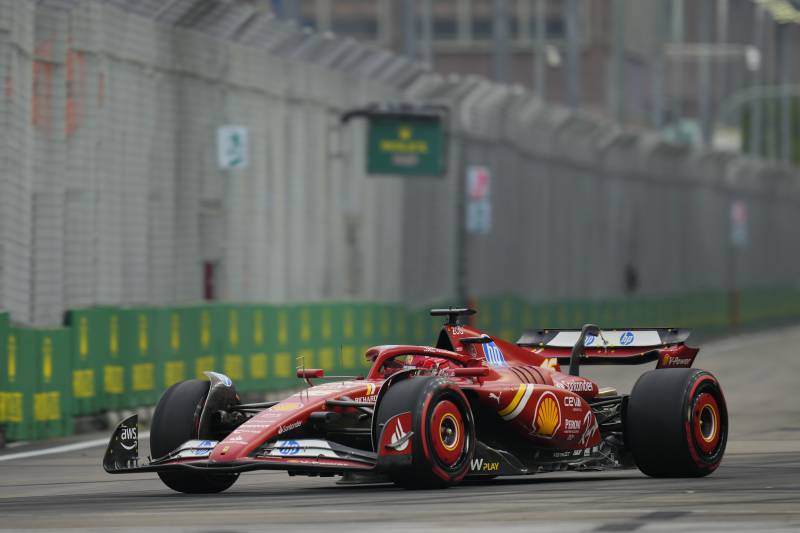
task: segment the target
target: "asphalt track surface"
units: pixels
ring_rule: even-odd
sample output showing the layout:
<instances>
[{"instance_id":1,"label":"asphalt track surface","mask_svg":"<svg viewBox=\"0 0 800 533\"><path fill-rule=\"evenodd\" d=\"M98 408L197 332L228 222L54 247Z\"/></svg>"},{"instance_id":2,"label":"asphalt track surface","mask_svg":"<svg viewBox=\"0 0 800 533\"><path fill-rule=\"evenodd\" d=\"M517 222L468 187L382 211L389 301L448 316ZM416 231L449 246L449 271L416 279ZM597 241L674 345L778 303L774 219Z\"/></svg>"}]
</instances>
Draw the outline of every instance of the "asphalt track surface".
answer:
<instances>
[{"instance_id":1,"label":"asphalt track surface","mask_svg":"<svg viewBox=\"0 0 800 533\"><path fill-rule=\"evenodd\" d=\"M726 395L732 423L727 455L718 471L704 479L651 480L635 470L588 473L555 473L522 478L505 478L438 491L406 491L387 485L338 486L332 478L293 478L278 472L244 474L233 488L220 495L191 496L171 492L152 474L113 476L105 474L100 465L103 447L3 460L3 456L103 437L96 434L59 442L17 447L0 453L0 530L186 531L231 532L276 530L287 531L463 531L469 529L496 531L800 531L800 353L800 326L718 341L704 346L695 364L718 375ZM583 375L598 378L603 385L617 385L620 391L629 391L642 366L586 369Z\"/></svg>"}]
</instances>

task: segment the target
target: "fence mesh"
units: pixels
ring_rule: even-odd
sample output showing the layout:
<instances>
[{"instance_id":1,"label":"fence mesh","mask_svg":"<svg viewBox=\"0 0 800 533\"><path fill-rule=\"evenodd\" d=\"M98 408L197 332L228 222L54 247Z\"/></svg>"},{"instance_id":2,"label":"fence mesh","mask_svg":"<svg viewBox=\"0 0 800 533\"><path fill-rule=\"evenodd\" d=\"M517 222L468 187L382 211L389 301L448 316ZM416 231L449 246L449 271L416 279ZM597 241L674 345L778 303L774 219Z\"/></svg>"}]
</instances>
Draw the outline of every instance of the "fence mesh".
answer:
<instances>
[{"instance_id":1,"label":"fence mesh","mask_svg":"<svg viewBox=\"0 0 800 533\"><path fill-rule=\"evenodd\" d=\"M626 131L595 117L542 105L529 93L472 77L442 77L393 54L349 40L305 32L273 19L252 2L204 0L146 1L51 0L39 2L0 0L0 77L4 85L0 115L0 304L18 324L59 325L64 310L96 305L178 304L203 299L203 263L218 264L217 294L229 301L282 303L351 300L415 305L453 299L461 283L482 299L513 294L529 302L604 301L628 292L645 299L706 291L796 287L799 252L793 233L800 219L796 172L750 159L669 145L648 133ZM340 124L342 111L373 102L403 101L449 105L451 144L448 175L439 179L369 178L365 173L363 123ZM469 164L491 168L493 223L490 234L468 236L463 257L457 249L463 176ZM251 162L245 170L220 171L216 161L216 128L227 123L249 128ZM744 202L749 222L746 247L731 246L730 205Z\"/></svg>"}]
</instances>

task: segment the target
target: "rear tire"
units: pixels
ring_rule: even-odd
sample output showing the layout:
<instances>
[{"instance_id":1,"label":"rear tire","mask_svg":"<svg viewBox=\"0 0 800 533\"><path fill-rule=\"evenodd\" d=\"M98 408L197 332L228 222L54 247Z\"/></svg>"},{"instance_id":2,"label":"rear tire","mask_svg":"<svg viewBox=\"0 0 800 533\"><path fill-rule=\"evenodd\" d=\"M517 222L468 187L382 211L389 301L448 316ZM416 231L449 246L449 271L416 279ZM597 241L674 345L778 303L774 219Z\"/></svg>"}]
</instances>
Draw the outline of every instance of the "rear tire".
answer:
<instances>
[{"instance_id":1,"label":"rear tire","mask_svg":"<svg viewBox=\"0 0 800 533\"><path fill-rule=\"evenodd\" d=\"M410 466L390 470L389 476L395 484L407 489L446 488L459 482L466 476L476 447L475 426L473 415L468 400L460 389L445 379L436 377L414 377L392 385L380 402L376 413L378 434L391 418L405 412L411 412L412 428L412 457Z\"/></svg>"},{"instance_id":2,"label":"rear tire","mask_svg":"<svg viewBox=\"0 0 800 533\"><path fill-rule=\"evenodd\" d=\"M156 407L151 426L150 444L152 458L158 458L164 456L188 440L202 438L198 433L200 417L209 389L209 381L190 380L175 384L165 391ZM168 471L157 473L163 483L175 491L186 493L217 493L225 490L232 486L238 478L238 474L207 474L202 472L180 471Z\"/></svg>"},{"instance_id":3,"label":"rear tire","mask_svg":"<svg viewBox=\"0 0 800 533\"><path fill-rule=\"evenodd\" d=\"M650 477L701 477L712 473L720 465L726 445L728 430L728 420L726 404L719 383L713 375L706 371L688 368L684 369L660 369L647 372L640 376L633 388L628 402L625 419L625 439L639 469Z\"/></svg>"}]
</instances>

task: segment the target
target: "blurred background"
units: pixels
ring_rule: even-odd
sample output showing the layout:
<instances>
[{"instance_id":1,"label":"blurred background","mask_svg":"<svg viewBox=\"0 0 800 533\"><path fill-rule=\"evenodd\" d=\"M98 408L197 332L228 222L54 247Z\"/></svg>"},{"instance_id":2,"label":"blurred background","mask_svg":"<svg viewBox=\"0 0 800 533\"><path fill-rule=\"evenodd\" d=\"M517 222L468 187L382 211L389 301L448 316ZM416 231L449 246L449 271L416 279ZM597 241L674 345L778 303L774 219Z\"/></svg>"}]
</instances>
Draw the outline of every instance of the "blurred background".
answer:
<instances>
[{"instance_id":1,"label":"blurred background","mask_svg":"<svg viewBox=\"0 0 800 533\"><path fill-rule=\"evenodd\" d=\"M797 127L791 101L798 96L794 83L800 1L787 0L273 0L270 5L277 14L306 28L352 37L416 59L441 73L477 74L500 83L523 85L545 102L594 111L619 123L652 128L677 141L738 150L770 157L796 161L795 134ZM764 128L774 132L767 140L763 134ZM782 116L789 120L782 126Z\"/></svg>"},{"instance_id":2,"label":"blurred background","mask_svg":"<svg viewBox=\"0 0 800 533\"><path fill-rule=\"evenodd\" d=\"M363 347L384 342L433 342L437 325L424 315L429 305L468 303L480 309L476 324L510 340L531 327L576 327L589 320L607 327L679 325L712 334L800 318L797 229L800 225L800 84L800 1L780 0L0 0L0 305L9 329L0 379L0 421L56 423L76 414L149 404L163 387L211 368L224 371L253 391L286 386L299 354L308 366L361 368Z\"/></svg>"}]
</instances>

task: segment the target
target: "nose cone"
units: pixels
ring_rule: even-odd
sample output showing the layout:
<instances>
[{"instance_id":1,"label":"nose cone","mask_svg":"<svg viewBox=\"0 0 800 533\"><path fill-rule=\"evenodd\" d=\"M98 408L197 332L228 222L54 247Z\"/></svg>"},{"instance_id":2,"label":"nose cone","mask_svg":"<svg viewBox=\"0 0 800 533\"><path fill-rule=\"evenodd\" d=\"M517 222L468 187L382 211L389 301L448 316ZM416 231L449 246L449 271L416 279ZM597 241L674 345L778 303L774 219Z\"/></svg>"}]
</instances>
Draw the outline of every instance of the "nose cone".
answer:
<instances>
[{"instance_id":1,"label":"nose cone","mask_svg":"<svg viewBox=\"0 0 800 533\"><path fill-rule=\"evenodd\" d=\"M345 397L361 402L374 402L381 383L363 380L346 382L328 383L315 386L293 395L272 407L257 414L236 429L214 448L209 458L214 463L228 463L250 457L257 449L265 443L304 426L312 412L328 410L325 402L330 399L340 399Z\"/></svg>"}]
</instances>

